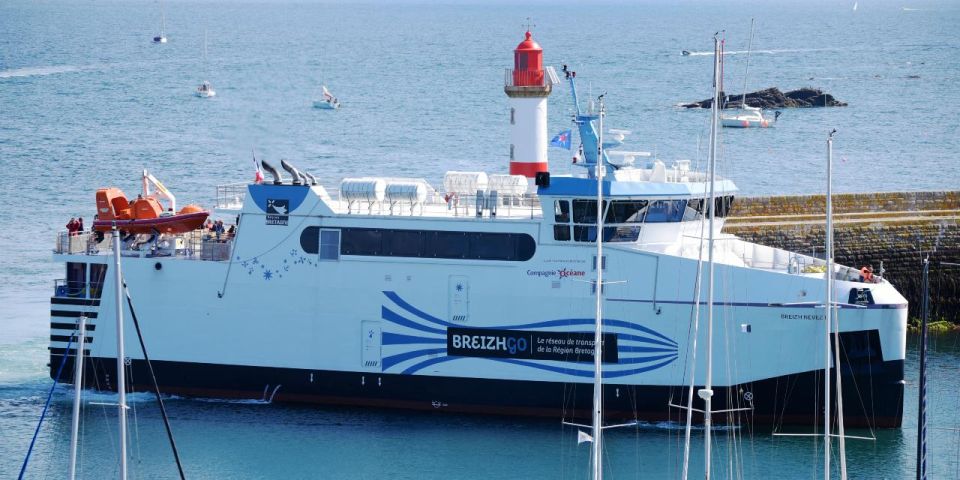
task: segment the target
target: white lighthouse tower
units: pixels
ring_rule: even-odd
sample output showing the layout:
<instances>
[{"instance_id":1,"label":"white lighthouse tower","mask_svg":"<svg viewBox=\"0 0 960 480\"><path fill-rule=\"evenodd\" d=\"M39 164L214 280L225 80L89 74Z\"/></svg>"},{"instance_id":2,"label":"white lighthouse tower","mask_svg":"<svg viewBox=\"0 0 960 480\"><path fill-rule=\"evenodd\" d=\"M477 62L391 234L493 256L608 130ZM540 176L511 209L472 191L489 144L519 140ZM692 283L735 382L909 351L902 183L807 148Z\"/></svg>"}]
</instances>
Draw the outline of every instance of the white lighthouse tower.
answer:
<instances>
[{"instance_id":1,"label":"white lighthouse tower","mask_svg":"<svg viewBox=\"0 0 960 480\"><path fill-rule=\"evenodd\" d=\"M510 174L534 178L538 172L548 172L547 145L547 100L552 90L550 75L546 75L542 63L542 47L532 39L531 33L527 30L524 40L514 49L514 68L506 73L504 90L510 100Z\"/></svg>"}]
</instances>

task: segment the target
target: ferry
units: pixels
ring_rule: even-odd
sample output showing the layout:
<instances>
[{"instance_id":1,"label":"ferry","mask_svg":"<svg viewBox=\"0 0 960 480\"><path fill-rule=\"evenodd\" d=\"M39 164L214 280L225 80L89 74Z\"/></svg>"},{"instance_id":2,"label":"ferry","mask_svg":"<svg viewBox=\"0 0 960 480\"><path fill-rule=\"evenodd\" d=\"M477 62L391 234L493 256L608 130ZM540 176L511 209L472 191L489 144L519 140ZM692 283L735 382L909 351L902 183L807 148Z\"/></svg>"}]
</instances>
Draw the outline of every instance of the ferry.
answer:
<instances>
[{"instance_id":1,"label":"ferry","mask_svg":"<svg viewBox=\"0 0 960 480\"><path fill-rule=\"evenodd\" d=\"M844 418L847 426L899 427L902 421L907 302L890 282L841 265L826 274L824 259L752 243L721 232L738 190L730 178L713 181L717 201L708 206L709 178L685 160L668 162L655 157L612 163L602 148L596 113L579 107L574 72L543 67L542 49L528 32L514 52L514 68L505 71L504 90L509 99L510 163L507 172L447 172L439 189L422 179L369 177L343 178L336 192L319 184L314 176L284 161L280 169L262 161L268 181L217 186L216 215L228 219L229 232L207 230L123 236L120 269L130 300L122 303L125 319L137 318L161 392L185 396L262 399L285 402L562 418L590 418L592 406L594 295L603 295L603 406L606 418L655 421L681 418L670 405L680 403L688 386L694 344L706 346L706 329L691 337L691 318L707 301L696 294L698 272L705 277L704 215L714 211L715 302L713 395L714 410L737 410L744 421L760 425L816 425L822 415L822 372L825 366L823 290L826 275L833 275L839 319ZM116 308L111 231L103 235L59 235L52 258L65 266L51 298L50 376L67 356L66 381L75 347L68 347L79 317L87 317L84 385L94 389L117 390ZM552 92L567 87L573 98L583 155L575 174L552 174L547 155L547 103ZM127 386L137 391L152 388L134 328L125 328ZM602 181L604 228L597 232L597 166L607 170ZM706 360L697 355L694 379L705 379ZM592 281L599 267L608 281L599 288ZM596 236L604 241L603 258L596 258Z\"/></svg>"}]
</instances>

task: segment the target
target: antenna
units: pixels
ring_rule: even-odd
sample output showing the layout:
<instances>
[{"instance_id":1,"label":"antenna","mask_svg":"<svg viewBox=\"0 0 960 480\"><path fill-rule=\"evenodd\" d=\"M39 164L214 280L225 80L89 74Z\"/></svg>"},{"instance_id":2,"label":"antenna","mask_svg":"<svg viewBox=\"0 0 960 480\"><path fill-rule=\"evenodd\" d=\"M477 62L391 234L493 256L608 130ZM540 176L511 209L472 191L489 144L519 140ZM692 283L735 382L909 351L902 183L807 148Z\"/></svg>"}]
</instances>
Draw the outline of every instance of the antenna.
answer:
<instances>
[{"instance_id":1,"label":"antenna","mask_svg":"<svg viewBox=\"0 0 960 480\"><path fill-rule=\"evenodd\" d=\"M530 23L532 22L531 17L526 17L526 23L522 25L528 33L530 31L532 27L536 27L536 24Z\"/></svg>"}]
</instances>

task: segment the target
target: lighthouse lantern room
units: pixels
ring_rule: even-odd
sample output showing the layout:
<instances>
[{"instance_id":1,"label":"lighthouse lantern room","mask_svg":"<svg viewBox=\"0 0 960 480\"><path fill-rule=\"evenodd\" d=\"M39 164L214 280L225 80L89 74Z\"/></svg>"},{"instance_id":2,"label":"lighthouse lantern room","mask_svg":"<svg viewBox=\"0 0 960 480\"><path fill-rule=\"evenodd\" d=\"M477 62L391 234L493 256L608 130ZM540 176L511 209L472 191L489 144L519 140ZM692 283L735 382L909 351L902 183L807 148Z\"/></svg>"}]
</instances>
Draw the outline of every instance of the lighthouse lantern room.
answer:
<instances>
[{"instance_id":1,"label":"lighthouse lantern room","mask_svg":"<svg viewBox=\"0 0 960 480\"><path fill-rule=\"evenodd\" d=\"M514 49L514 68L506 70L504 91L510 99L510 175L523 175L529 178L535 177L537 172L548 172L547 149L547 100L552 90L552 75L544 69L542 62L543 51L539 44L533 40L531 33L527 30L524 40Z\"/></svg>"}]
</instances>

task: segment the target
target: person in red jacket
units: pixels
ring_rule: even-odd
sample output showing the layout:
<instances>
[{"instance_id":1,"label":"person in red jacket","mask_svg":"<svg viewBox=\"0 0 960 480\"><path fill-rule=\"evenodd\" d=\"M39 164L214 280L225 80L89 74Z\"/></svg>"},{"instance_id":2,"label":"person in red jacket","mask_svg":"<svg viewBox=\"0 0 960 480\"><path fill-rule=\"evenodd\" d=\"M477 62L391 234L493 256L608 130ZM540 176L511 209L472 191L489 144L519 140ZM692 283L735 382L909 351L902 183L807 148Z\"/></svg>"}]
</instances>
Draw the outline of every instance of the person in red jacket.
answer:
<instances>
[{"instance_id":1,"label":"person in red jacket","mask_svg":"<svg viewBox=\"0 0 960 480\"><path fill-rule=\"evenodd\" d=\"M79 224L75 218L72 217L66 225L66 227L68 232L70 236L76 235L79 228Z\"/></svg>"}]
</instances>

